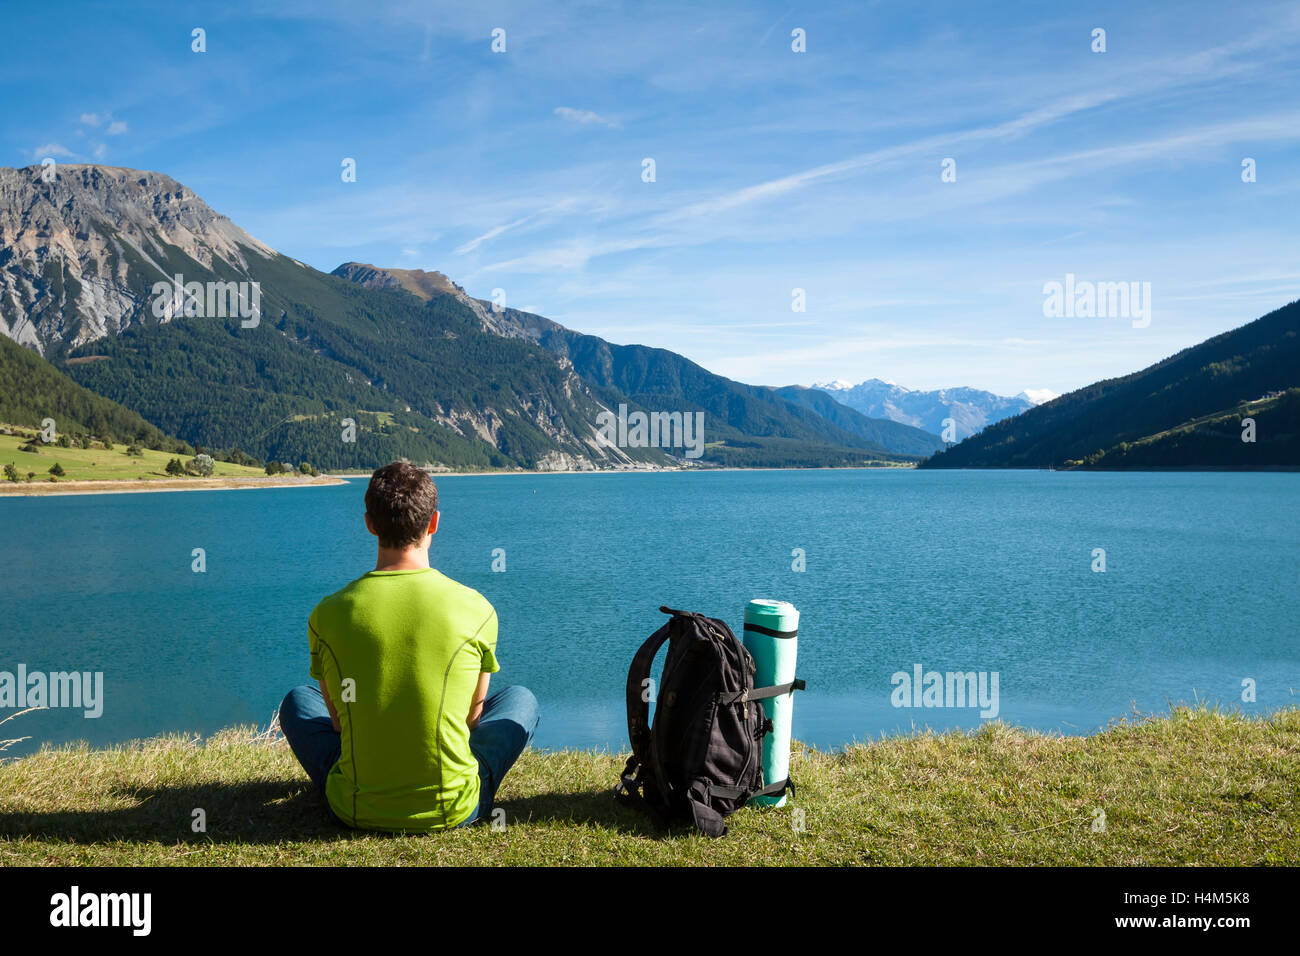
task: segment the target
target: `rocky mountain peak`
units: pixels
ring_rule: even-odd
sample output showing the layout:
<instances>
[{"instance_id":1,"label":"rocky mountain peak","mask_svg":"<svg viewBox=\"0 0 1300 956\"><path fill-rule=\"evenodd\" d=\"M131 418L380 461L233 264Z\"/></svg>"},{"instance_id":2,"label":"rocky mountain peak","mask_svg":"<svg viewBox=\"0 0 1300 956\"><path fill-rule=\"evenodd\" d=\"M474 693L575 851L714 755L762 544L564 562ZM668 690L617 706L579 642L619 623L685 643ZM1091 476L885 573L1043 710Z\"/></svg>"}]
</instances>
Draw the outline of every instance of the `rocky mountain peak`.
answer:
<instances>
[{"instance_id":1,"label":"rocky mountain peak","mask_svg":"<svg viewBox=\"0 0 1300 956\"><path fill-rule=\"evenodd\" d=\"M405 269L387 268L356 262L347 262L335 269L332 274L369 288L402 289L426 300L440 294L465 295L465 290L440 272L417 269Z\"/></svg>"},{"instance_id":2,"label":"rocky mountain peak","mask_svg":"<svg viewBox=\"0 0 1300 956\"><path fill-rule=\"evenodd\" d=\"M91 164L71 164L0 169L0 333L43 353L55 339L71 347L120 331L143 312L153 282L172 278L182 254L208 270L221 266L247 275L250 254L271 258L276 252L212 209L191 190L162 173Z\"/></svg>"}]
</instances>

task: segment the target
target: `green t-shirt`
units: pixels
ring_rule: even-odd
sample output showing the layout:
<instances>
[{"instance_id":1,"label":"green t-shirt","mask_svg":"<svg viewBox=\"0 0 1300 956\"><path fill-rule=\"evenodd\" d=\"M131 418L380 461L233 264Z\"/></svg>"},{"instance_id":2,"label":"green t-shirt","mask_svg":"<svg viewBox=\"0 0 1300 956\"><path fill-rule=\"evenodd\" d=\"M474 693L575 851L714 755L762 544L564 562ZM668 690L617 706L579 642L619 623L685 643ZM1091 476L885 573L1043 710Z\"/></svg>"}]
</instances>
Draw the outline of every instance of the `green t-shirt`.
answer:
<instances>
[{"instance_id":1,"label":"green t-shirt","mask_svg":"<svg viewBox=\"0 0 1300 956\"><path fill-rule=\"evenodd\" d=\"M345 822L363 829L429 831L445 830L467 819L479 801L478 765L470 749L467 719L480 673L500 670L495 654L498 624L494 608L481 594L431 569L369 572L320 602L309 618L310 674L324 683L341 723L341 756L327 777L326 796L333 811Z\"/></svg>"}]
</instances>

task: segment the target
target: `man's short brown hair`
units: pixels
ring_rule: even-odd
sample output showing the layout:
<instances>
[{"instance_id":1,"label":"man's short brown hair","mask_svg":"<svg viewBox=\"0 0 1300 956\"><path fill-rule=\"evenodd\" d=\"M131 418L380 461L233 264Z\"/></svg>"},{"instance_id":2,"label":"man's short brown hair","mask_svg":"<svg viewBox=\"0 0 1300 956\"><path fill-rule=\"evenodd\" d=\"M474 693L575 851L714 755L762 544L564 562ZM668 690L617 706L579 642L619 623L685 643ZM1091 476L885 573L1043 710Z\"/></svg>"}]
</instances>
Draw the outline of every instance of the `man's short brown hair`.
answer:
<instances>
[{"instance_id":1,"label":"man's short brown hair","mask_svg":"<svg viewBox=\"0 0 1300 956\"><path fill-rule=\"evenodd\" d=\"M388 548L406 548L419 542L427 532L430 521L438 506L437 489L429 474L406 462L394 462L376 470L372 475L365 497L366 509L381 546Z\"/></svg>"}]
</instances>

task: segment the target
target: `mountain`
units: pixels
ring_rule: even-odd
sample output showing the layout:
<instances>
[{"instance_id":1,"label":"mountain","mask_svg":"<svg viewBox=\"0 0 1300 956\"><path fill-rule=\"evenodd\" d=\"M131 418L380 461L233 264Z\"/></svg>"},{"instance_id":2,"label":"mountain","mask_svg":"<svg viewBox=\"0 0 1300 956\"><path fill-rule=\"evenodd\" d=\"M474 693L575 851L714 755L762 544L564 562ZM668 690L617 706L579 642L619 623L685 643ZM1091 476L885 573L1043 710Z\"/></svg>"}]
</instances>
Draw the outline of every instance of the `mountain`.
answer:
<instances>
[{"instance_id":1,"label":"mountain","mask_svg":"<svg viewBox=\"0 0 1300 956\"><path fill-rule=\"evenodd\" d=\"M760 457L753 449L769 449L773 454L788 455L790 440L813 443L823 455L827 446L854 449L881 456L925 456L943 446L923 430L885 420L872 419L808 389L750 386L715 374L671 351L639 345L617 345L593 335L576 332L545 317L509 308L495 309L489 301L475 299L440 273L416 270L382 269L359 263L344 263L332 273L371 288L401 288L427 300L454 298L475 312L485 330L538 344L569 362L580 376L612 397L623 396L646 407L662 410L705 411L711 439L724 443L710 452L730 464L743 464Z\"/></svg>"},{"instance_id":2,"label":"mountain","mask_svg":"<svg viewBox=\"0 0 1300 956\"><path fill-rule=\"evenodd\" d=\"M0 168L0 333L39 352L62 352L123 330L144 313L153 282L197 264L207 273L217 269L247 275L251 263L277 253L210 209L194 193L166 175L112 167L62 165L54 182L43 181L44 167Z\"/></svg>"},{"instance_id":3,"label":"mountain","mask_svg":"<svg viewBox=\"0 0 1300 956\"><path fill-rule=\"evenodd\" d=\"M1128 469L1193 468L1246 470L1300 468L1300 388L1293 388L1279 394L1241 403L1228 411L1212 413L1132 442L1121 442L1072 466L1093 469ZM1255 443L1243 441L1243 421L1254 421Z\"/></svg>"},{"instance_id":4,"label":"mountain","mask_svg":"<svg viewBox=\"0 0 1300 956\"><path fill-rule=\"evenodd\" d=\"M1059 397L1059 394L1049 389L1026 389L1014 396L1036 406Z\"/></svg>"},{"instance_id":5,"label":"mountain","mask_svg":"<svg viewBox=\"0 0 1300 956\"><path fill-rule=\"evenodd\" d=\"M483 332L474 314L450 298L425 304L404 293L366 290L284 257L214 212L188 189L162 174L106 167L64 165L53 182L43 181L40 167L0 171L0 332L40 352L80 385L130 408L168 433L207 447L238 448L264 459L307 460L325 468L367 468L397 457L448 467L615 467L670 464L672 460L659 448L618 448L600 440L596 423L604 407L577 373L543 349ZM197 294L175 297L169 283L177 275ZM346 440L349 419L356 427L355 441Z\"/></svg>"},{"instance_id":6,"label":"mountain","mask_svg":"<svg viewBox=\"0 0 1300 956\"><path fill-rule=\"evenodd\" d=\"M855 385L840 381L812 386L831 395L838 401L872 418L885 418L922 429L935 435L943 435L945 419L954 419L956 440L962 440L992 423L1023 412L1036 404L1026 393L1010 399L977 389L961 387L928 391L912 390L874 378Z\"/></svg>"},{"instance_id":7,"label":"mountain","mask_svg":"<svg viewBox=\"0 0 1300 956\"><path fill-rule=\"evenodd\" d=\"M1300 462L1300 300L1234 330L1219 335L1129 376L1098 382L992 426L926 461L923 467L1190 468L1295 468ZM1254 419L1254 441L1243 441L1245 418Z\"/></svg>"},{"instance_id":8,"label":"mountain","mask_svg":"<svg viewBox=\"0 0 1300 956\"><path fill-rule=\"evenodd\" d=\"M531 469L657 467L678 464L687 448L619 447L602 434L613 411L704 412L706 444L699 463L709 465L843 465L906 460L858 431L847 430L769 390L723 379L668 351L610 344L511 309L497 312L438 273L386 270L353 264L347 277L326 275L273 250L210 208L187 187L160 173L90 165L62 165L48 182L41 167L0 170L0 333L44 356L60 373L189 443L246 452L265 460L309 461L325 469L366 469L401 456L432 467Z\"/></svg>"},{"instance_id":9,"label":"mountain","mask_svg":"<svg viewBox=\"0 0 1300 956\"><path fill-rule=\"evenodd\" d=\"M404 290L426 300L438 294L464 294L464 290L439 271L384 269L367 264L348 263L334 270L333 274L368 288L379 289Z\"/></svg>"},{"instance_id":10,"label":"mountain","mask_svg":"<svg viewBox=\"0 0 1300 956\"><path fill-rule=\"evenodd\" d=\"M0 335L0 423L38 428L45 419L54 419L56 433L74 435L82 433L127 444L135 442L149 448L193 454L192 449L188 449L137 414L80 386L34 352Z\"/></svg>"},{"instance_id":11,"label":"mountain","mask_svg":"<svg viewBox=\"0 0 1300 956\"><path fill-rule=\"evenodd\" d=\"M795 385L775 389L776 394L793 403L811 409L831 423L879 444L897 453L927 456L943 448L944 444L940 437L922 429L884 418L872 418L837 400L831 393L818 389Z\"/></svg>"}]
</instances>

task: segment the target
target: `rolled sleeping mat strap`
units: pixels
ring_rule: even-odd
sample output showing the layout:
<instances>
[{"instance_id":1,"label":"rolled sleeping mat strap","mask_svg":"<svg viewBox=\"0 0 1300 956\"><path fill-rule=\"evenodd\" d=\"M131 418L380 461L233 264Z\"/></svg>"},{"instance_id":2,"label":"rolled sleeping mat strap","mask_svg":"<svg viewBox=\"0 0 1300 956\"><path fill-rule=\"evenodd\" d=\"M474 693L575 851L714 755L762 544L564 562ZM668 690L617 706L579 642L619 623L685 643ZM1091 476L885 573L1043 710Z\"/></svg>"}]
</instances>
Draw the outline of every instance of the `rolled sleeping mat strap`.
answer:
<instances>
[{"instance_id":1,"label":"rolled sleeping mat strap","mask_svg":"<svg viewBox=\"0 0 1300 956\"><path fill-rule=\"evenodd\" d=\"M777 638L794 638L798 636L797 628L790 631L779 631L762 625L745 622L743 629L749 631Z\"/></svg>"},{"instance_id":2,"label":"rolled sleeping mat strap","mask_svg":"<svg viewBox=\"0 0 1300 956\"><path fill-rule=\"evenodd\" d=\"M795 678L799 613L791 603L757 598L749 602L745 610L742 642L755 660L754 684L759 691L751 691L748 699L759 699L773 730L763 740L763 771L764 791L776 784L788 780L794 694L775 690L790 684L789 690L802 689L802 682ZM762 792L751 800L754 805L783 806L787 798L783 788L778 794ZM772 697L761 691L774 691Z\"/></svg>"},{"instance_id":3,"label":"rolled sleeping mat strap","mask_svg":"<svg viewBox=\"0 0 1300 956\"><path fill-rule=\"evenodd\" d=\"M705 784L705 796L715 796L733 799L743 795L748 791L740 787ZM795 784L788 778L769 785L756 792L752 796L780 794L786 790L795 793Z\"/></svg>"},{"instance_id":4,"label":"rolled sleeping mat strap","mask_svg":"<svg viewBox=\"0 0 1300 956\"><path fill-rule=\"evenodd\" d=\"M785 779L766 786L755 796L779 795L784 793L787 789L793 794L797 791L794 782L788 778Z\"/></svg>"},{"instance_id":5,"label":"rolled sleeping mat strap","mask_svg":"<svg viewBox=\"0 0 1300 956\"><path fill-rule=\"evenodd\" d=\"M756 688L748 693L748 700L754 700L772 698L789 693L796 690L804 690L807 684L801 679L795 678L789 682L779 685Z\"/></svg>"},{"instance_id":6,"label":"rolled sleeping mat strap","mask_svg":"<svg viewBox=\"0 0 1300 956\"><path fill-rule=\"evenodd\" d=\"M807 687L804 681L797 678L785 684L765 687L758 687L748 690L725 692L719 692L716 696L717 702L721 704L731 704L739 701L758 700L772 698L798 690L803 690Z\"/></svg>"}]
</instances>

